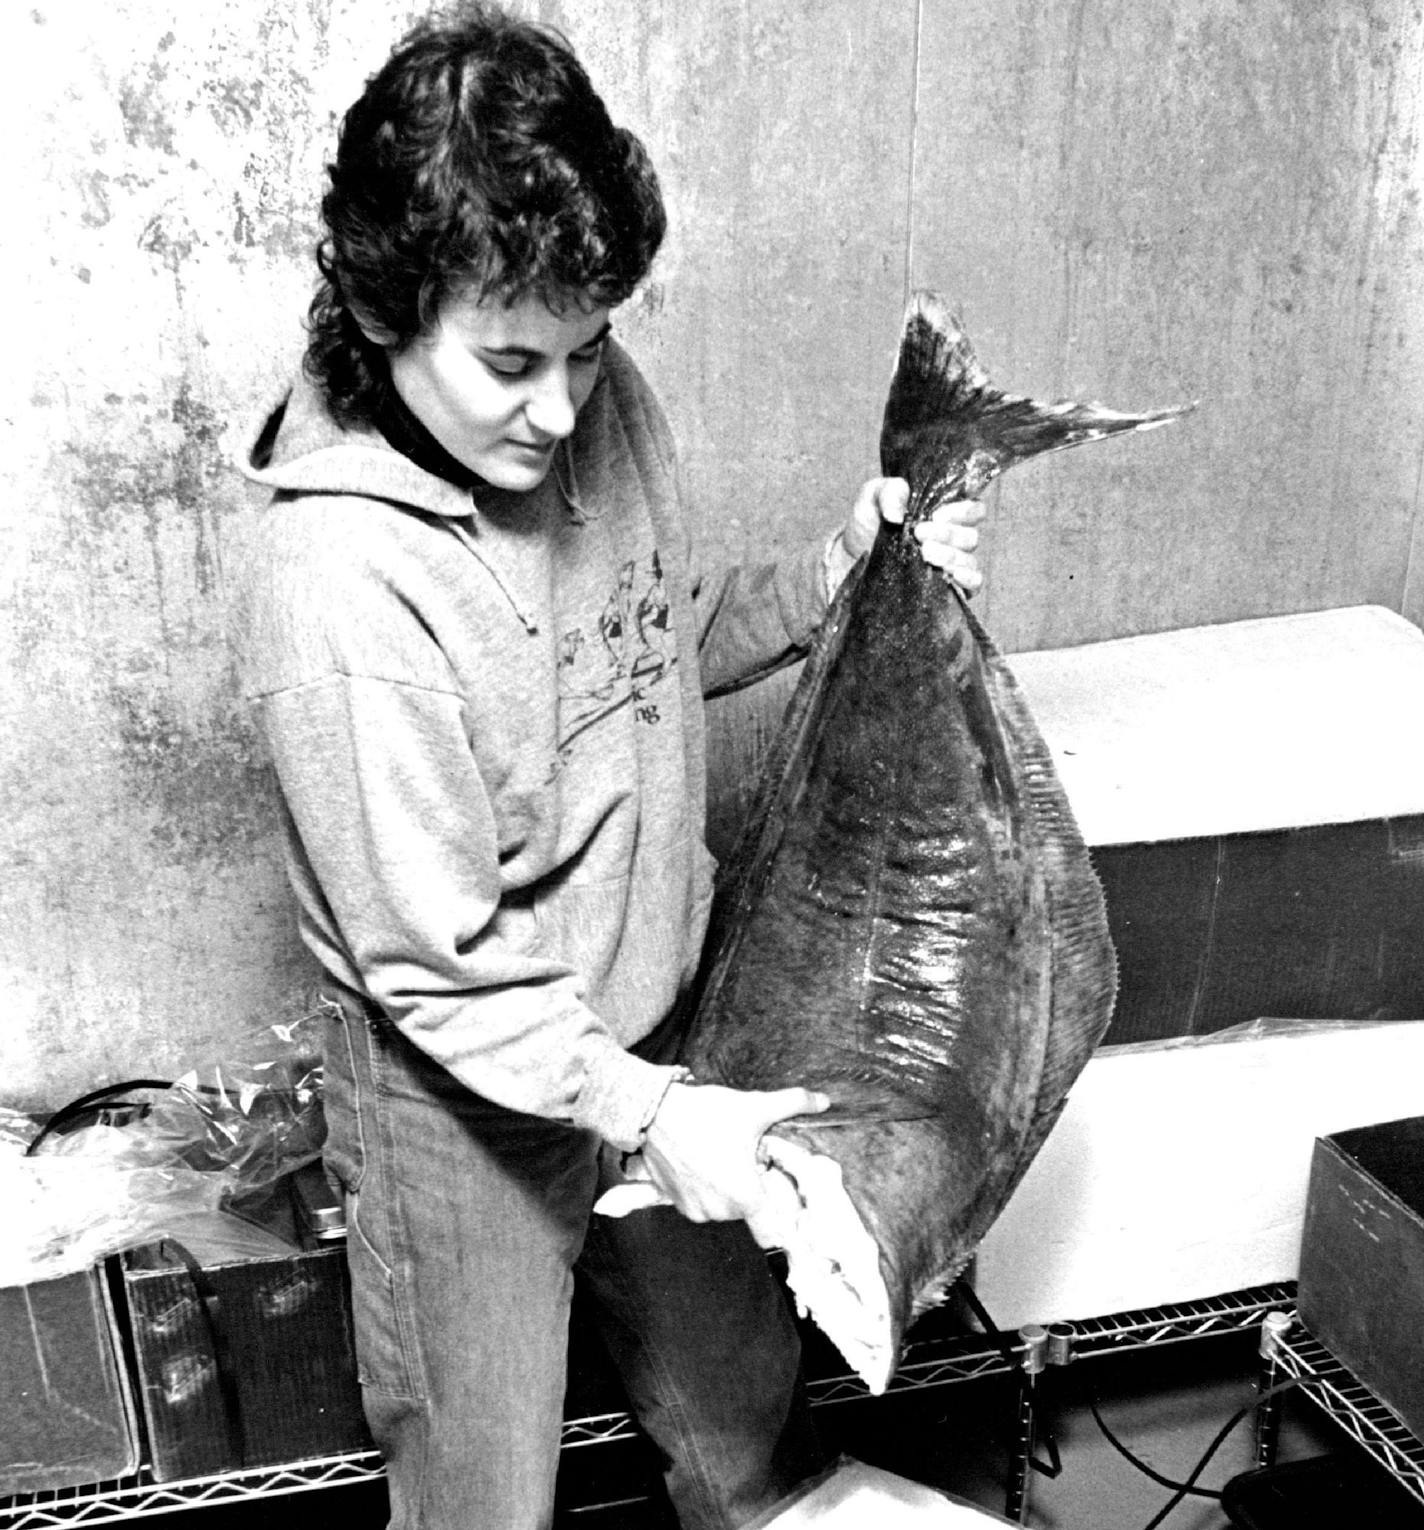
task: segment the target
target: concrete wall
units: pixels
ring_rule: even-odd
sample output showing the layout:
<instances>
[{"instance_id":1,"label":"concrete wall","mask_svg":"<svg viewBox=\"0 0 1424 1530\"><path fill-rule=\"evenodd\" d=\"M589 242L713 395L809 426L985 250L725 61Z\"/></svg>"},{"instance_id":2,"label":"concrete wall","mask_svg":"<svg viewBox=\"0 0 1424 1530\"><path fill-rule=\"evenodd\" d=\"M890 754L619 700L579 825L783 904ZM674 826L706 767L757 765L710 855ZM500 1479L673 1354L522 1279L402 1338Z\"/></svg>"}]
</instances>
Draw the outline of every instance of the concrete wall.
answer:
<instances>
[{"instance_id":1,"label":"concrete wall","mask_svg":"<svg viewBox=\"0 0 1424 1530\"><path fill-rule=\"evenodd\" d=\"M983 616L1009 649L1370 600L1424 618L1417 536L1424 419L1420 115L1424 20L1403 0L1301 7L1288 0L1008 0L786 0L781 4L526 0L525 9L566 27L616 112L648 139L664 179L674 230L652 284L619 323L674 415L709 551L758 554L834 521L873 465L878 415L907 286L939 285L958 300L993 377L1014 390L1097 397L1124 408L1200 399L1187 425L1030 465L992 492ZM292 938L266 780L236 697L222 609L236 526L250 501L227 462L298 356L321 174L337 117L416 7L388 0L34 0L0 15L10 79L0 109L8 354L0 379L8 435L0 519L0 1103L39 1106L130 1073L161 1073L298 1004L310 970ZM782 686L721 706L714 743L717 832L725 840Z\"/></svg>"}]
</instances>

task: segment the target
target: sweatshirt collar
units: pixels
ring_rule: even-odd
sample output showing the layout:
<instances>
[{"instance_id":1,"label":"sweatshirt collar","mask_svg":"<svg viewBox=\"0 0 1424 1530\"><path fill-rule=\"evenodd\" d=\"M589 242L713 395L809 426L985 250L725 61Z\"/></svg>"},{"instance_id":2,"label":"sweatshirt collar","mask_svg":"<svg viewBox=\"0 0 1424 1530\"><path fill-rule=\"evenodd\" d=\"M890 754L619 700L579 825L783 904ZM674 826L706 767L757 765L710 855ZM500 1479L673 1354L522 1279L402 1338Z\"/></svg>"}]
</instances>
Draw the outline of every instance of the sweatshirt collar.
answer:
<instances>
[{"instance_id":1,"label":"sweatshirt collar","mask_svg":"<svg viewBox=\"0 0 1424 1530\"><path fill-rule=\"evenodd\" d=\"M482 479L451 454L418 418L393 387L388 387L374 423L388 444L425 471L469 494L477 512L481 496L491 492ZM591 515L581 493L572 438L564 438L556 447L553 462L553 472L571 518L576 523L584 525Z\"/></svg>"},{"instance_id":2,"label":"sweatshirt collar","mask_svg":"<svg viewBox=\"0 0 1424 1530\"><path fill-rule=\"evenodd\" d=\"M242 468L248 480L272 490L301 493L353 494L385 500L452 519L477 517L483 482L447 453L403 404L381 409L376 426L344 428L330 417L317 386L302 373L294 385L263 423ZM575 523L597 518L597 463L590 464L589 429L597 433L605 378L601 377L573 435L559 444L553 467L559 491Z\"/></svg>"},{"instance_id":3,"label":"sweatshirt collar","mask_svg":"<svg viewBox=\"0 0 1424 1530\"><path fill-rule=\"evenodd\" d=\"M419 419L400 396L396 389L388 384L383 391L383 398L374 420L376 427L389 445L432 476L454 485L463 492L476 494L482 483L481 479L450 453Z\"/></svg>"}]
</instances>

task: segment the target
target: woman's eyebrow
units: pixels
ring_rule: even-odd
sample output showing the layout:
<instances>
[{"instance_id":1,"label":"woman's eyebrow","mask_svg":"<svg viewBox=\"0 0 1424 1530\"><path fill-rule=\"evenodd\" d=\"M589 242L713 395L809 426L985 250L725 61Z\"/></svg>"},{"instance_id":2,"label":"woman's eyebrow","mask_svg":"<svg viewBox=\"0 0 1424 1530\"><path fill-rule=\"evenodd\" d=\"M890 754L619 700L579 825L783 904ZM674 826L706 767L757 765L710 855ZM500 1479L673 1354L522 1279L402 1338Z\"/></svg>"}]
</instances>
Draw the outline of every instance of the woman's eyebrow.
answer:
<instances>
[{"instance_id":1,"label":"woman's eyebrow","mask_svg":"<svg viewBox=\"0 0 1424 1530\"><path fill-rule=\"evenodd\" d=\"M528 360L543 359L546 354L541 349L514 344L500 346L481 345L481 350L490 355L516 357ZM611 321L605 323L597 333L574 350L579 351L588 350L606 340L612 332Z\"/></svg>"}]
</instances>

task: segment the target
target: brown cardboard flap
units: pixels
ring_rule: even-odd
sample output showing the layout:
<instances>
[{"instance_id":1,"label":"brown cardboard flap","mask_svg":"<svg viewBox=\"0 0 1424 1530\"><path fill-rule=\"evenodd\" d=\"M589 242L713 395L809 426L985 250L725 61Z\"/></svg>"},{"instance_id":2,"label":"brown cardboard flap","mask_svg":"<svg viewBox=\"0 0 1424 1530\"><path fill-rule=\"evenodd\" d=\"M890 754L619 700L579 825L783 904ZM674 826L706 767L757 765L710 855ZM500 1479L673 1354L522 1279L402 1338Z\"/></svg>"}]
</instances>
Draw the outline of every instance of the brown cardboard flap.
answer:
<instances>
[{"instance_id":1,"label":"brown cardboard flap","mask_svg":"<svg viewBox=\"0 0 1424 1530\"><path fill-rule=\"evenodd\" d=\"M102 1270L93 1270L25 1286L0 1288L0 1478L0 1497L86 1484L126 1475L136 1469L139 1458L134 1410L107 1285Z\"/></svg>"}]
</instances>

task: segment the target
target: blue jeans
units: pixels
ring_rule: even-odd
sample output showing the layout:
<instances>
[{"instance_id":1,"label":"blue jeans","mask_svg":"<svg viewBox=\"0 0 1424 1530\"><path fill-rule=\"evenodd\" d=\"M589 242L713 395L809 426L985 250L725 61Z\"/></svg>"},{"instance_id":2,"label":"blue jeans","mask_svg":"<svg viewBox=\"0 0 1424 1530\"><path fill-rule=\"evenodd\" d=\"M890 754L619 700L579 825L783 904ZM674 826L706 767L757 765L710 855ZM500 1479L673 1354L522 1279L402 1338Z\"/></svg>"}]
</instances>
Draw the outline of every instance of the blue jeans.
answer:
<instances>
[{"instance_id":1,"label":"blue jeans","mask_svg":"<svg viewBox=\"0 0 1424 1530\"><path fill-rule=\"evenodd\" d=\"M615 1220L590 1215L599 1180L599 1142L591 1134L503 1109L473 1094L413 1046L374 1007L343 992L326 1025L326 1163L347 1194L349 1256L359 1369L368 1421L387 1464L394 1530L544 1530L551 1522L566 1374L568 1316L577 1274L639 1422L663 1454L668 1492L684 1530L734 1530L825 1466L801 1385L798 1339L783 1295L742 1223L694 1224L667 1208Z\"/></svg>"}]
</instances>

